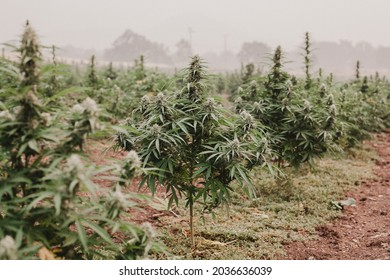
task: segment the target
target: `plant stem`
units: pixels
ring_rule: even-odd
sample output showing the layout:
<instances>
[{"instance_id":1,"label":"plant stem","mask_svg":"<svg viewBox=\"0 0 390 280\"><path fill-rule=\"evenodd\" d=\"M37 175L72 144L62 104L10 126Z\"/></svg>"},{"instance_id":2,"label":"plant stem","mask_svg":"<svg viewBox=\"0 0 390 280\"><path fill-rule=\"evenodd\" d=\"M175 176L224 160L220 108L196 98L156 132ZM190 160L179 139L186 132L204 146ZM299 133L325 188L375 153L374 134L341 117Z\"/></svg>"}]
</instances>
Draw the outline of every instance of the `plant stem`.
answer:
<instances>
[{"instance_id":1,"label":"plant stem","mask_svg":"<svg viewBox=\"0 0 390 280\"><path fill-rule=\"evenodd\" d=\"M193 194L191 191L189 204L190 210L190 232L191 246L193 250L195 247L194 238L194 234L193 217L194 216L193 209Z\"/></svg>"}]
</instances>

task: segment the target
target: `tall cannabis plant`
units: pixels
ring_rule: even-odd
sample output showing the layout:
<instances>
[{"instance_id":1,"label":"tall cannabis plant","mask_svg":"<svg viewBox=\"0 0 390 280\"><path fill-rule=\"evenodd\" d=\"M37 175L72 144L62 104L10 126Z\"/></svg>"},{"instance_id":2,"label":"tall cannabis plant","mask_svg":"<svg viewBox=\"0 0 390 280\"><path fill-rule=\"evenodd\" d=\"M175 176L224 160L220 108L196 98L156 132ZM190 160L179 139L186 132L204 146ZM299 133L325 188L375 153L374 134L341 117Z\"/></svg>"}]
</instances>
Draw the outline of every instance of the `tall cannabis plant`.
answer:
<instances>
[{"instance_id":1,"label":"tall cannabis plant","mask_svg":"<svg viewBox=\"0 0 390 280\"><path fill-rule=\"evenodd\" d=\"M146 184L154 194L158 185L165 188L170 197L169 204L178 203L180 198L184 196L190 215L191 244L194 248L194 204L200 200L206 210L229 201L231 189L229 185L234 179L243 184L250 181L248 174L249 169L255 165L264 163L268 154L267 142L259 125L249 113L243 112L239 115L230 115L212 98L208 96L207 76L203 65L199 57L195 56L186 70L184 80L185 85L181 91L174 94L159 93L153 99L146 96L142 98L140 106L135 112L137 121L130 123L131 128L123 131L117 135L118 146L125 150L134 149L140 154L144 167L157 168L156 172L142 176L141 185Z\"/></svg>"},{"instance_id":2,"label":"tall cannabis plant","mask_svg":"<svg viewBox=\"0 0 390 280\"><path fill-rule=\"evenodd\" d=\"M136 59L135 62L135 66L134 64L135 70L135 77L137 81L141 81L146 77L145 68L145 59L144 55L140 55L139 59Z\"/></svg>"},{"instance_id":3,"label":"tall cannabis plant","mask_svg":"<svg viewBox=\"0 0 390 280\"><path fill-rule=\"evenodd\" d=\"M92 55L88 69L87 81L87 85L93 88L93 89L97 89L97 88L99 84L99 79L97 74L96 69L95 55Z\"/></svg>"},{"instance_id":4,"label":"tall cannabis plant","mask_svg":"<svg viewBox=\"0 0 390 280\"><path fill-rule=\"evenodd\" d=\"M312 60L311 53L312 52L311 47L311 43L310 36L308 32L306 32L305 35L304 54L305 74L305 89L310 89L312 85L312 80L310 70L312 64Z\"/></svg>"},{"instance_id":5,"label":"tall cannabis plant","mask_svg":"<svg viewBox=\"0 0 390 280\"><path fill-rule=\"evenodd\" d=\"M38 85L40 72L39 69L39 65L42 59L41 56L42 56L38 39L38 37L35 31L30 25L29 21L27 21L25 27L24 32L22 36L21 45L19 49L20 57L20 62L19 67L23 77L21 86L27 86Z\"/></svg>"},{"instance_id":6,"label":"tall cannabis plant","mask_svg":"<svg viewBox=\"0 0 390 280\"><path fill-rule=\"evenodd\" d=\"M360 62L359 59L356 63L355 76L356 81L359 81L360 79Z\"/></svg>"}]
</instances>

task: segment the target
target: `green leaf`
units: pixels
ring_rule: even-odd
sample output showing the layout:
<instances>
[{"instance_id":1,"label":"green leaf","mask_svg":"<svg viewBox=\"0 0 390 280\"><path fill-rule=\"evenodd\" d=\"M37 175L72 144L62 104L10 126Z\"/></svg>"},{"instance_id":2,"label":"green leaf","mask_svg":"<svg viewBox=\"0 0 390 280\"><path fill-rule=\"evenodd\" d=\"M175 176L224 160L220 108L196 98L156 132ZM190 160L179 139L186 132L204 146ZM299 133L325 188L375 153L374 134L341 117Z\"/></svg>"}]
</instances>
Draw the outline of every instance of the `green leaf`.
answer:
<instances>
[{"instance_id":1,"label":"green leaf","mask_svg":"<svg viewBox=\"0 0 390 280\"><path fill-rule=\"evenodd\" d=\"M194 172L192 178L196 178L198 176L210 167L210 165L208 164L199 164L200 168Z\"/></svg>"},{"instance_id":2,"label":"green leaf","mask_svg":"<svg viewBox=\"0 0 390 280\"><path fill-rule=\"evenodd\" d=\"M171 160L169 158L168 161L168 168L171 174L173 174L173 165Z\"/></svg>"},{"instance_id":3,"label":"green leaf","mask_svg":"<svg viewBox=\"0 0 390 280\"><path fill-rule=\"evenodd\" d=\"M54 193L46 191L48 192L42 192L38 193L38 197L33 200L25 209L26 211L30 211L33 208L41 201L47 198L52 197L53 194Z\"/></svg>"},{"instance_id":4,"label":"green leaf","mask_svg":"<svg viewBox=\"0 0 390 280\"><path fill-rule=\"evenodd\" d=\"M32 184L32 181L28 178L20 176L16 176L18 177L14 177L9 180L9 182L16 183L21 183Z\"/></svg>"},{"instance_id":5,"label":"green leaf","mask_svg":"<svg viewBox=\"0 0 390 280\"><path fill-rule=\"evenodd\" d=\"M76 227L80 242L81 242L83 249L85 252L89 252L88 246L88 242L86 233L84 228L81 223L79 219L76 219L75 223Z\"/></svg>"},{"instance_id":6,"label":"green leaf","mask_svg":"<svg viewBox=\"0 0 390 280\"><path fill-rule=\"evenodd\" d=\"M18 249L21 245L23 240L23 230L21 227L17 232L15 239L16 246Z\"/></svg>"},{"instance_id":7,"label":"green leaf","mask_svg":"<svg viewBox=\"0 0 390 280\"><path fill-rule=\"evenodd\" d=\"M208 167L205 179L207 180L209 177L210 179L210 177L212 170L211 166L209 166L209 169Z\"/></svg>"},{"instance_id":8,"label":"green leaf","mask_svg":"<svg viewBox=\"0 0 390 280\"><path fill-rule=\"evenodd\" d=\"M40 151L38 147L38 145L35 139L33 139L29 141L28 144L29 147L36 152L39 153Z\"/></svg>"},{"instance_id":9,"label":"green leaf","mask_svg":"<svg viewBox=\"0 0 390 280\"><path fill-rule=\"evenodd\" d=\"M241 168L242 167L237 166L237 170L242 178L243 178L245 182L250 184L250 181L245 173Z\"/></svg>"},{"instance_id":10,"label":"green leaf","mask_svg":"<svg viewBox=\"0 0 390 280\"><path fill-rule=\"evenodd\" d=\"M184 133L188 136L190 136L190 135L186 127L182 123L178 122L177 124Z\"/></svg>"},{"instance_id":11,"label":"green leaf","mask_svg":"<svg viewBox=\"0 0 390 280\"><path fill-rule=\"evenodd\" d=\"M58 192L56 195L55 193L54 199L55 211L56 209L55 214L57 217L60 214L61 210L61 196Z\"/></svg>"},{"instance_id":12,"label":"green leaf","mask_svg":"<svg viewBox=\"0 0 390 280\"><path fill-rule=\"evenodd\" d=\"M25 143L21 145L17 154L17 157L21 156L25 151L27 147L28 143Z\"/></svg>"},{"instance_id":13,"label":"green leaf","mask_svg":"<svg viewBox=\"0 0 390 280\"><path fill-rule=\"evenodd\" d=\"M170 197L168 203L168 209L170 209L174 201L177 206L178 204L178 197L175 189L173 187L172 189L172 193L171 191Z\"/></svg>"},{"instance_id":14,"label":"green leaf","mask_svg":"<svg viewBox=\"0 0 390 280\"><path fill-rule=\"evenodd\" d=\"M104 240L111 245L115 245L115 244L108 233L101 227L98 225L88 220L84 220L83 218L83 223L87 226L91 228L93 230Z\"/></svg>"},{"instance_id":15,"label":"green leaf","mask_svg":"<svg viewBox=\"0 0 390 280\"><path fill-rule=\"evenodd\" d=\"M14 197L13 190L13 186L11 185L4 185L6 186L1 186L0 191L0 198L2 198L4 194L7 194L11 197L9 198L13 198Z\"/></svg>"},{"instance_id":16,"label":"green leaf","mask_svg":"<svg viewBox=\"0 0 390 280\"><path fill-rule=\"evenodd\" d=\"M155 144L156 148L159 153L160 154L161 154L160 147L160 142L158 137L155 142Z\"/></svg>"}]
</instances>

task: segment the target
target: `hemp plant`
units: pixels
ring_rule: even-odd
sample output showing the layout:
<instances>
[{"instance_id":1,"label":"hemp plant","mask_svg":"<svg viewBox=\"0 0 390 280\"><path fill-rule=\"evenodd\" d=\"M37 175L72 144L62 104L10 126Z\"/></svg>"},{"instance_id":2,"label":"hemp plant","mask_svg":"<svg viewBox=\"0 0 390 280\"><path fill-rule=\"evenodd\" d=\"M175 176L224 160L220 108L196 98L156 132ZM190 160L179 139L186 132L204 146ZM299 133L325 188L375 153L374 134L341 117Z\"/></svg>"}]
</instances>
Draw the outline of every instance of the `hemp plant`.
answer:
<instances>
[{"instance_id":1,"label":"hemp plant","mask_svg":"<svg viewBox=\"0 0 390 280\"><path fill-rule=\"evenodd\" d=\"M134 67L135 71L135 77L137 81L141 81L146 78L145 67L145 59L144 55L140 55L139 59L135 59L135 63Z\"/></svg>"},{"instance_id":2,"label":"hemp plant","mask_svg":"<svg viewBox=\"0 0 390 280\"><path fill-rule=\"evenodd\" d=\"M369 90L368 80L367 76L364 76L363 79L362 84L360 90L363 94L367 94Z\"/></svg>"},{"instance_id":3,"label":"hemp plant","mask_svg":"<svg viewBox=\"0 0 390 280\"><path fill-rule=\"evenodd\" d=\"M283 70L283 54L280 46L275 50L272 60L272 65L270 71L264 84L264 90L259 90L261 87L254 82L241 93L239 103L236 101L236 109L245 110L251 113L259 122L263 124L267 132L271 137L270 146L276 155L275 160L278 166L281 167L286 163L296 167L305 162L311 162L315 157L319 157L327 151L331 143L333 132L333 120L336 116L333 103L329 102L321 102L327 98L331 98L324 87L320 87L317 94L307 94L306 89L301 89L293 85L291 76ZM315 88L310 88L310 91L315 91ZM332 105L332 109L328 108Z\"/></svg>"},{"instance_id":4,"label":"hemp plant","mask_svg":"<svg viewBox=\"0 0 390 280\"><path fill-rule=\"evenodd\" d=\"M355 77L356 81L359 81L360 79L360 61L358 60L357 59L355 73Z\"/></svg>"},{"instance_id":5,"label":"hemp plant","mask_svg":"<svg viewBox=\"0 0 390 280\"><path fill-rule=\"evenodd\" d=\"M42 55L40 50L40 46L37 34L28 21L27 20L25 27L23 35L22 33L21 45L18 51L20 55L20 61L19 68L23 78L21 86L25 86L38 85L40 72L39 71L39 65L42 60Z\"/></svg>"},{"instance_id":6,"label":"hemp plant","mask_svg":"<svg viewBox=\"0 0 390 280\"><path fill-rule=\"evenodd\" d=\"M209 210L221 204L228 203L232 189L229 184L235 180L242 184L250 185L249 171L253 166L265 164L267 159L269 150L261 127L249 113L243 112L239 115L227 113L213 98L208 96L207 76L203 65L199 57L195 56L186 70L183 81L184 85L181 91L174 94L158 93L153 99L146 96L142 98L139 108L134 111L134 121L129 123L117 136L117 146L125 150L135 149L139 154L143 162L143 166L149 168L156 168L156 171L142 176L140 187L146 184L154 194L158 185L164 187L169 197L169 207L174 203L178 204L183 196L189 209L190 222L191 246L195 247L194 234L194 207L196 202L203 203L203 210Z\"/></svg>"},{"instance_id":7,"label":"hemp plant","mask_svg":"<svg viewBox=\"0 0 390 280\"><path fill-rule=\"evenodd\" d=\"M323 72L322 68L319 68L318 71L317 84L321 84L323 81Z\"/></svg>"},{"instance_id":8,"label":"hemp plant","mask_svg":"<svg viewBox=\"0 0 390 280\"><path fill-rule=\"evenodd\" d=\"M45 96L50 98L51 97L55 95L64 85L65 84L60 82L63 77L64 71L63 66L58 64L57 59L56 53L57 47L53 46L50 47L51 53L51 64L47 64L42 67L42 85L43 91Z\"/></svg>"},{"instance_id":9,"label":"hemp plant","mask_svg":"<svg viewBox=\"0 0 390 280\"><path fill-rule=\"evenodd\" d=\"M113 66L113 64L114 63L110 62L107 70L106 71L105 76L111 80L115 80L118 76L118 74L115 70Z\"/></svg>"},{"instance_id":10,"label":"hemp plant","mask_svg":"<svg viewBox=\"0 0 390 280\"><path fill-rule=\"evenodd\" d=\"M312 63L311 52L312 52L311 48L311 44L310 35L307 31L305 34L304 56L305 70L305 89L307 90L311 88L312 84L312 80L310 70Z\"/></svg>"},{"instance_id":11,"label":"hemp plant","mask_svg":"<svg viewBox=\"0 0 390 280\"><path fill-rule=\"evenodd\" d=\"M121 164L112 164L99 168L88 162L86 156L77 149L79 142L70 137L78 128L80 135L87 133L84 127L76 127L69 131L58 124L53 114L43 111L42 103L32 91L28 91L25 95L0 113L0 152L3 156L0 166L0 213L0 242L7 245L0 255L0 259L28 259L32 258L51 259L134 259L147 254L154 244L151 238L153 234L148 228L144 229L123 220L129 209L136 207L136 199L144 199L140 196L125 193L123 187L129 183L133 175L143 172L135 153L131 151ZM96 176L103 177L108 172L111 176L106 180L112 184L110 189L102 189L91 180ZM115 242L114 235L119 235L122 239ZM82 115L87 118L88 114Z\"/></svg>"},{"instance_id":12,"label":"hemp plant","mask_svg":"<svg viewBox=\"0 0 390 280\"><path fill-rule=\"evenodd\" d=\"M39 81L39 68L37 64L25 59L24 55L30 45L25 43L33 32L32 28L28 25L22 39L20 70L24 75L18 90L7 104L0 104L0 259L132 259L143 257L150 250L156 247L152 238L153 233L148 226L140 227L124 220L129 220L128 209L136 207L136 200L144 198L142 196L124 192L124 188L133 177L145 172L136 153L130 150L123 162L110 164L101 169L89 162L87 157L80 149L87 135L97 128L98 115L99 111L96 104L92 99L88 99L72 110L71 116L44 105L38 96L37 81ZM101 188L92 181L95 176L105 177L111 188ZM39 45L34 48L36 53L28 53L33 57L38 57L40 52Z\"/></svg>"},{"instance_id":13,"label":"hemp plant","mask_svg":"<svg viewBox=\"0 0 390 280\"><path fill-rule=\"evenodd\" d=\"M97 74L96 71L95 55L92 55L88 69L87 81L87 85L93 88L93 89L97 89L99 83L99 79Z\"/></svg>"}]
</instances>

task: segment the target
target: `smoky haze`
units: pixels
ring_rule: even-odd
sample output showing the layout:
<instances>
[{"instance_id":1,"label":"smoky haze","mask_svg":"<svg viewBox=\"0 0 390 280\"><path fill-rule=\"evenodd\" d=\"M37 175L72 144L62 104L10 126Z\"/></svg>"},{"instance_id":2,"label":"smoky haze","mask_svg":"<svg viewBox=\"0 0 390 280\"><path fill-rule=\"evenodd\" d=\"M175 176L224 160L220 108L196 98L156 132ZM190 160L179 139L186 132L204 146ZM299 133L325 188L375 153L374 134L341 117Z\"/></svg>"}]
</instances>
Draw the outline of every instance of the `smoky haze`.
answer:
<instances>
[{"instance_id":1,"label":"smoky haze","mask_svg":"<svg viewBox=\"0 0 390 280\"><path fill-rule=\"evenodd\" d=\"M314 52L316 67L323 67L329 71L341 70L339 66L332 70L332 65L345 61L341 71L348 71L358 59L362 59L362 68L383 70L390 68L384 61L390 57L389 47L390 43L389 18L390 1L386 0L242 0L201 0L193 1L185 0L145 1L121 0L66 0L0 0L1 15L0 20L1 27L0 42L17 41L25 20L29 19L33 27L37 30L43 44L60 46L67 51L65 55L83 59L92 53L98 53L99 58L109 60L119 59L118 51L129 46L129 41L140 40L145 44L137 43L135 49L148 48L150 61L158 65L181 65L183 59L187 54L199 53L217 69L230 69L238 67L241 62L254 62L265 66L266 55L244 60L242 52L245 43L263 43L268 47L256 53L260 55L280 45L288 52L288 59L293 61L288 67L299 69L299 51L303 43L304 33L308 31L316 43ZM122 42L122 46L118 45L118 39Z\"/></svg>"}]
</instances>

